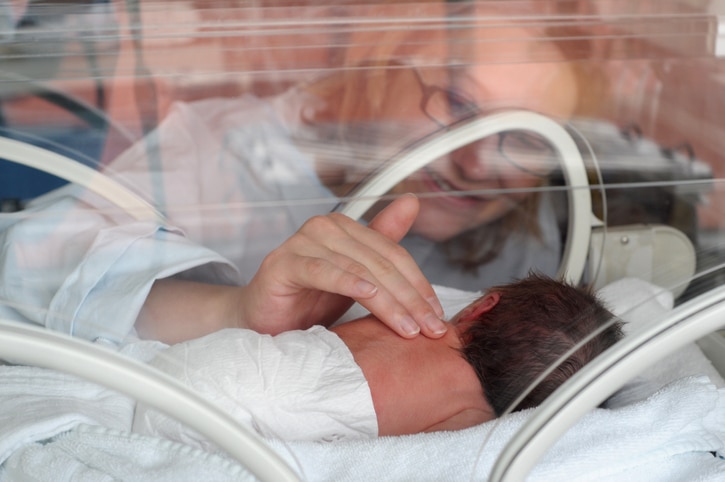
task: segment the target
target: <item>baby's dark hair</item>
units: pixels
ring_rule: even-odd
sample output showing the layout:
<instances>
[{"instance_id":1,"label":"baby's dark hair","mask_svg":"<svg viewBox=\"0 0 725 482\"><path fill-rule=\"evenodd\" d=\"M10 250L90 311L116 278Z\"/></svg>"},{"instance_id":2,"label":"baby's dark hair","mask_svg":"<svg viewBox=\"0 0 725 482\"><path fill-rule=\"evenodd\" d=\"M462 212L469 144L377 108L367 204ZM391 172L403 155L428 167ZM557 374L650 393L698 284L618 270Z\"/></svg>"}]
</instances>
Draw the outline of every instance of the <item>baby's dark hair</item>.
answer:
<instances>
[{"instance_id":1,"label":"baby's dark hair","mask_svg":"<svg viewBox=\"0 0 725 482\"><path fill-rule=\"evenodd\" d=\"M509 284L490 288L486 293L500 293L500 299L494 307L483 314L467 328L463 336L462 354L475 370L483 388L484 394L497 416L502 415L511 405L539 376L579 342L598 329L604 329L578 349L539 383L513 410L520 410L537 406L557 388L586 364L622 338L622 322L614 316L590 290L578 287L537 274L531 274L527 277Z\"/></svg>"}]
</instances>

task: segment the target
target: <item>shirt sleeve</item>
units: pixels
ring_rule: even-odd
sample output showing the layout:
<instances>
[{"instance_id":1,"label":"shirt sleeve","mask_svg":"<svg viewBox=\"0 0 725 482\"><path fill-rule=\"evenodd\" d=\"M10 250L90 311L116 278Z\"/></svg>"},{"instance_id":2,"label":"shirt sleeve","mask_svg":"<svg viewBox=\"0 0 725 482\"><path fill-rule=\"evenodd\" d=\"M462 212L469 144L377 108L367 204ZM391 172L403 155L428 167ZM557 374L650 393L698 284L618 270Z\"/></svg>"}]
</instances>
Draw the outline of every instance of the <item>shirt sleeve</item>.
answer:
<instances>
[{"instance_id":1,"label":"shirt sleeve","mask_svg":"<svg viewBox=\"0 0 725 482\"><path fill-rule=\"evenodd\" d=\"M102 170L103 174L128 187L165 214L168 225L137 221L108 200L72 184L36 199L24 211L0 217L0 315L89 339L103 337L118 340L129 333L155 279L173 276L213 284L243 284L251 279L266 253L286 240L309 216L329 211L336 201L320 183L309 163L302 160L273 109L265 101L248 97L232 102L227 99L211 99L190 104L176 103L157 129L122 153Z\"/></svg>"},{"instance_id":2,"label":"shirt sleeve","mask_svg":"<svg viewBox=\"0 0 725 482\"><path fill-rule=\"evenodd\" d=\"M184 273L185 277L218 284L239 284L237 270L222 256L187 239L181 231L152 222L113 223L102 213L92 209L79 209L77 199L67 196L0 219L0 315L14 320L33 323L58 331L92 340L101 337L119 342L132 331L137 316L155 280Z\"/></svg>"},{"instance_id":3,"label":"shirt sleeve","mask_svg":"<svg viewBox=\"0 0 725 482\"><path fill-rule=\"evenodd\" d=\"M286 440L301 440L327 442L374 437L378 435L377 419L368 383L348 348L336 334L319 325L306 330L289 331L276 336L263 335L249 330L228 329L169 347L153 360L152 365L180 381L227 412L239 422L265 437ZM213 451L213 445L191 429L171 418L139 403L135 413L133 431L163 437Z\"/></svg>"},{"instance_id":4,"label":"shirt sleeve","mask_svg":"<svg viewBox=\"0 0 725 482\"><path fill-rule=\"evenodd\" d=\"M238 269L229 262L228 254L218 248L224 244L206 238L206 232L224 231L226 225L213 229L200 221L204 214L198 207L219 200L205 195L233 191L233 178L201 161L219 150L218 141L194 109L179 104L157 129L129 148L104 169L104 174L127 186L156 206L175 209L184 215L169 216L168 226L155 222L137 222L109 201L77 185L67 185L32 201L22 212L0 216L0 315L14 320L28 322L87 339L106 338L117 341L128 335L155 279L173 276L216 284L240 284ZM243 214L234 217L236 230L227 239L246 228Z\"/></svg>"}]
</instances>

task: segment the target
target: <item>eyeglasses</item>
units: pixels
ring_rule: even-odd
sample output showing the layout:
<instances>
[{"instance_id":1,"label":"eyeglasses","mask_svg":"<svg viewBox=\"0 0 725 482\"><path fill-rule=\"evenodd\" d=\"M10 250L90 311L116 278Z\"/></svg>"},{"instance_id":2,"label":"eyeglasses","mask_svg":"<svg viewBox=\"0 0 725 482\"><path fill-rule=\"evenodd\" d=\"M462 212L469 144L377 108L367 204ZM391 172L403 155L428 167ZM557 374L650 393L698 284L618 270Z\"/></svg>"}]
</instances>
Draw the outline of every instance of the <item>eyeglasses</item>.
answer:
<instances>
[{"instance_id":1,"label":"eyeglasses","mask_svg":"<svg viewBox=\"0 0 725 482\"><path fill-rule=\"evenodd\" d=\"M550 145L543 137L536 134L524 131L506 131L480 141L480 148L495 140L499 155L518 170L537 177L548 177L553 169L558 165L556 154ZM422 90L420 109L428 118L440 127L446 128L456 123L474 117L482 112L472 100L454 90L426 83L417 68L410 66ZM479 155L484 153L479 148Z\"/></svg>"},{"instance_id":2,"label":"eyeglasses","mask_svg":"<svg viewBox=\"0 0 725 482\"><path fill-rule=\"evenodd\" d=\"M420 103L421 111L432 121L442 127L447 127L456 122L473 117L480 113L480 110L476 104L465 96L451 89L447 89L436 85L426 84L417 68L411 67L422 91L422 95Z\"/></svg>"}]
</instances>

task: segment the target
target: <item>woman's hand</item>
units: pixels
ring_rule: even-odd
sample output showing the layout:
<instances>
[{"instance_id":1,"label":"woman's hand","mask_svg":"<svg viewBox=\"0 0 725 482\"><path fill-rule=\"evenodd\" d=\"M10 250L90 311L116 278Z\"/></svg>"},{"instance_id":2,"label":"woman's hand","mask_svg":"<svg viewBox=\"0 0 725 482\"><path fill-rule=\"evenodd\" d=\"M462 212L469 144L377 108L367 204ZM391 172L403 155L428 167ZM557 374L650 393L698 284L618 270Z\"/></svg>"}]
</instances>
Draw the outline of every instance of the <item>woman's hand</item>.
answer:
<instances>
[{"instance_id":1,"label":"woman's hand","mask_svg":"<svg viewBox=\"0 0 725 482\"><path fill-rule=\"evenodd\" d=\"M222 286L175 279L162 279L155 282L136 321L136 328L140 336L159 340L171 344L205 335L221 329L234 327L252 329L262 333L274 334L295 329L305 329L316 324L331 325L356 301L403 337L414 337L420 332L429 337L441 337L445 332L448 324L440 320L443 311L433 289L409 254L397 243L409 229L418 213L418 200L413 196L406 196L395 201L379 213L366 227L341 214L331 214L312 218L296 233L266 257L259 270L247 286Z\"/></svg>"},{"instance_id":2,"label":"woman's hand","mask_svg":"<svg viewBox=\"0 0 725 482\"><path fill-rule=\"evenodd\" d=\"M316 324L331 325L356 301L403 337L414 337L420 332L429 337L441 337L448 325L440 319L443 311L433 289L409 254L398 243L410 228L418 212L418 200L413 196L406 196L393 202L378 214L366 227L341 214L331 214L312 218L296 233L266 257L255 276L247 286L243 287L238 300L240 325L260 332L273 334L292 329L303 329Z\"/></svg>"}]
</instances>

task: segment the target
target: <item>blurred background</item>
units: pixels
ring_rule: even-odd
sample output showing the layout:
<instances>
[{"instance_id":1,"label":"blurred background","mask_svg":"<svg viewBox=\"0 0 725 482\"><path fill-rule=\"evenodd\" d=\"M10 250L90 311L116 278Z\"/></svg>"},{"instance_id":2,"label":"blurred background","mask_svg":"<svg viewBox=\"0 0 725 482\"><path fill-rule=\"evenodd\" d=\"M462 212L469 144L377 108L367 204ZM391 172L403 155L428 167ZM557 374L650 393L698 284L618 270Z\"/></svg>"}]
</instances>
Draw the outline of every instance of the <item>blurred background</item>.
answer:
<instances>
[{"instance_id":1,"label":"blurred background","mask_svg":"<svg viewBox=\"0 0 725 482\"><path fill-rule=\"evenodd\" d=\"M188 0L184 1L0 1L0 129L8 137L52 150L101 170L158 126L177 102L192 103L207 99L280 96L299 85L312 86L326 78L370 70L373 64L395 69L400 58L418 64L418 83L436 78L435 69L446 69L448 82L455 83L457 69L539 62L565 63L580 76L573 115L565 120L587 163L593 214L607 226L612 249L626 249L632 233L617 233L619 226L670 226L686 236L695 251L698 277L688 283L688 294L722 282L725 189L719 183L725 174L723 123L725 112L725 71L721 25L725 2L710 0L440 2L426 1L372 1L364 2ZM326 119L328 131L344 129L345 148L315 120L316 165L353 163L362 158L376 159L354 179L363 179L388 159L433 132L389 112L374 118L353 114ZM0 199L4 211L20 210L33 198L63 184L63 180L16 163L4 162L0 164ZM551 192L561 251L566 244L568 216L565 192L566 178L554 169L546 183ZM655 271L673 245L665 244L650 253L654 260L649 267L619 268L611 276L621 276L628 269ZM604 247L591 250L583 279L593 283L602 272L598 257ZM396 121L375 149L370 149L369 123L381 124ZM545 48L522 55L516 44L539 45L544 37L565 55L555 59ZM415 50L428 43L435 54L426 57ZM535 33L513 35L511 29L524 27ZM320 146L337 146L333 153L323 154ZM595 230L591 242L605 244ZM655 236L650 228L634 235ZM305 131L295 133L303 144Z\"/></svg>"}]
</instances>

